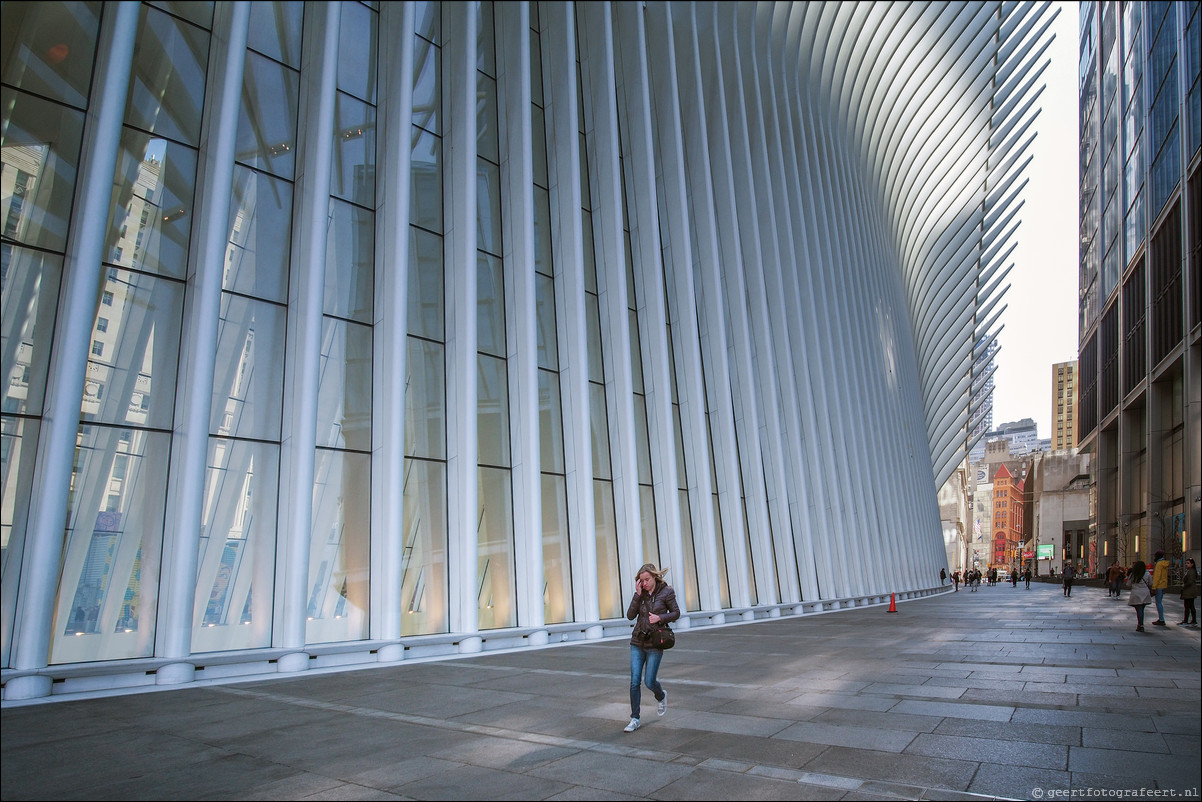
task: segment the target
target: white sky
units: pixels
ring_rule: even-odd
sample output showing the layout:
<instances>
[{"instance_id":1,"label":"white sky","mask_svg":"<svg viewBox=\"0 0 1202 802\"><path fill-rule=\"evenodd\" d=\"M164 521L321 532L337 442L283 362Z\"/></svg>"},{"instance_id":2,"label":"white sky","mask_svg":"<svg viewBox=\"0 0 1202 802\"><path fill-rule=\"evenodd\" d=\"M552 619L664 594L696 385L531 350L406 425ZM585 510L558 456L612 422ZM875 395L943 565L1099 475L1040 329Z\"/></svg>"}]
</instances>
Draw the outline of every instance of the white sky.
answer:
<instances>
[{"instance_id":1,"label":"white sky","mask_svg":"<svg viewBox=\"0 0 1202 802\"><path fill-rule=\"evenodd\" d=\"M1078 89L1078 11L1076 2L1056 2L1060 12L1052 27L1056 37L1048 51L1051 63L1044 75L1047 84L1038 104L1042 109L1035 125L1039 132L1032 146L1033 161L1027 166L1028 185L1009 279L1011 286L1006 294L995 377L993 425L1030 418L1036 421L1040 438L1052 437L1052 364L1076 360L1078 344Z\"/></svg>"}]
</instances>

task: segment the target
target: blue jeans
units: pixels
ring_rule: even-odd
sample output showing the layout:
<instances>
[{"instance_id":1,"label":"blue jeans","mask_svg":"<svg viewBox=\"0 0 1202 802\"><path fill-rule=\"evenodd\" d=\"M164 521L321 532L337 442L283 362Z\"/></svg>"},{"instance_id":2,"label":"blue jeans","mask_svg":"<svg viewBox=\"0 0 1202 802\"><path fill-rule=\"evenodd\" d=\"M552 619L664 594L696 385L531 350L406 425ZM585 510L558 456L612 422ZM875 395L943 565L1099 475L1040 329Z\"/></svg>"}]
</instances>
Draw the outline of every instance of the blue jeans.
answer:
<instances>
[{"instance_id":1,"label":"blue jeans","mask_svg":"<svg viewBox=\"0 0 1202 802\"><path fill-rule=\"evenodd\" d=\"M640 718L641 686L645 666L645 677L646 685L653 693L657 701L664 699L664 692L657 680L657 672L663 656L663 651L659 649L644 648L631 644L631 671L630 700L632 718Z\"/></svg>"},{"instance_id":2,"label":"blue jeans","mask_svg":"<svg viewBox=\"0 0 1202 802\"><path fill-rule=\"evenodd\" d=\"M1158 614L1158 621L1164 621L1163 606L1164 588L1155 590L1155 602Z\"/></svg>"}]
</instances>

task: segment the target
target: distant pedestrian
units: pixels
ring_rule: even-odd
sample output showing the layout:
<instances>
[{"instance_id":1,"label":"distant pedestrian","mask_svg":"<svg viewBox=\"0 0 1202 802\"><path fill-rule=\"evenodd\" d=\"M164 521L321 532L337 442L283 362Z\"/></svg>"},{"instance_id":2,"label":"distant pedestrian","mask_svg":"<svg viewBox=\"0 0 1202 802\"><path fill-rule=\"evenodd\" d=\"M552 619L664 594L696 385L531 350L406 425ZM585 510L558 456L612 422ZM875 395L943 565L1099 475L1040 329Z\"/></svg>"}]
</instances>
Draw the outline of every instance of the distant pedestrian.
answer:
<instances>
[{"instance_id":1,"label":"distant pedestrian","mask_svg":"<svg viewBox=\"0 0 1202 802\"><path fill-rule=\"evenodd\" d=\"M1136 560L1127 574L1131 587L1128 600L1128 606L1135 608L1137 619L1136 631L1144 633L1144 611L1152 596L1152 584L1150 575L1147 571L1145 563L1141 560Z\"/></svg>"},{"instance_id":2,"label":"distant pedestrian","mask_svg":"<svg viewBox=\"0 0 1202 802\"><path fill-rule=\"evenodd\" d=\"M1063 595L1070 598L1073 581L1076 575L1076 570L1071 562L1064 567L1062 580L1063 582Z\"/></svg>"},{"instance_id":3,"label":"distant pedestrian","mask_svg":"<svg viewBox=\"0 0 1202 802\"><path fill-rule=\"evenodd\" d=\"M1018 574L1017 569L1012 568L1010 574L1010 581L1013 588L1017 588L1018 578Z\"/></svg>"},{"instance_id":4,"label":"distant pedestrian","mask_svg":"<svg viewBox=\"0 0 1202 802\"><path fill-rule=\"evenodd\" d=\"M1024 572L1025 589L1030 589L1030 584L1032 576L1032 572L1030 567L1027 567Z\"/></svg>"},{"instance_id":5,"label":"distant pedestrian","mask_svg":"<svg viewBox=\"0 0 1202 802\"><path fill-rule=\"evenodd\" d=\"M960 583L961 573L958 568L952 575L954 586L955 592L958 592L958 588Z\"/></svg>"},{"instance_id":6,"label":"distant pedestrian","mask_svg":"<svg viewBox=\"0 0 1202 802\"><path fill-rule=\"evenodd\" d=\"M940 574L941 586L946 584L947 578L946 568L940 568Z\"/></svg>"},{"instance_id":7,"label":"distant pedestrian","mask_svg":"<svg viewBox=\"0 0 1202 802\"><path fill-rule=\"evenodd\" d=\"M1120 597L1121 593L1121 584L1125 571L1115 560L1111 565L1107 572L1108 590L1108 596L1116 598Z\"/></svg>"},{"instance_id":8,"label":"distant pedestrian","mask_svg":"<svg viewBox=\"0 0 1202 802\"><path fill-rule=\"evenodd\" d=\"M651 639L656 629L679 619L680 612L673 588L662 579L668 569L658 570L654 564L643 564L636 575L636 589L628 607L627 620L636 620L630 643L630 666L631 672L630 691L631 719L624 732L633 732L640 727L641 701L641 685L643 680L656 699L658 716L666 714L666 692L658 682L657 673L664 654L663 648L653 647Z\"/></svg>"},{"instance_id":9,"label":"distant pedestrian","mask_svg":"<svg viewBox=\"0 0 1202 802\"><path fill-rule=\"evenodd\" d=\"M1184 607L1183 620L1178 624L1183 625L1197 625L1197 611L1195 605L1195 600L1199 594L1199 578L1195 562L1192 558L1186 558L1184 568L1181 595Z\"/></svg>"},{"instance_id":10,"label":"distant pedestrian","mask_svg":"<svg viewBox=\"0 0 1202 802\"><path fill-rule=\"evenodd\" d=\"M1168 586L1168 577L1169 563L1161 549L1154 554L1154 564L1152 582L1152 588L1154 593L1156 606L1158 614L1158 619L1152 623L1157 626L1168 626L1164 619L1163 604L1164 593Z\"/></svg>"}]
</instances>

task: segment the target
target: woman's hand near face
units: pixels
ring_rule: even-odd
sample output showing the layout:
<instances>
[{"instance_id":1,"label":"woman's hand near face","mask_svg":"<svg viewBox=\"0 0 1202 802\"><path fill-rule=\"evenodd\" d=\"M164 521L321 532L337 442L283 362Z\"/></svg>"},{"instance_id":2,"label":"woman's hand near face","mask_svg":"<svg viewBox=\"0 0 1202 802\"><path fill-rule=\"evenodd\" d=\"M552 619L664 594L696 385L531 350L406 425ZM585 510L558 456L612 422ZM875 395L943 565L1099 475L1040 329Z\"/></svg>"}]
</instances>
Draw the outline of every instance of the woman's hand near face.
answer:
<instances>
[{"instance_id":1,"label":"woman's hand near face","mask_svg":"<svg viewBox=\"0 0 1202 802\"><path fill-rule=\"evenodd\" d=\"M647 616L650 623L658 623L662 618L657 614L651 613Z\"/></svg>"}]
</instances>

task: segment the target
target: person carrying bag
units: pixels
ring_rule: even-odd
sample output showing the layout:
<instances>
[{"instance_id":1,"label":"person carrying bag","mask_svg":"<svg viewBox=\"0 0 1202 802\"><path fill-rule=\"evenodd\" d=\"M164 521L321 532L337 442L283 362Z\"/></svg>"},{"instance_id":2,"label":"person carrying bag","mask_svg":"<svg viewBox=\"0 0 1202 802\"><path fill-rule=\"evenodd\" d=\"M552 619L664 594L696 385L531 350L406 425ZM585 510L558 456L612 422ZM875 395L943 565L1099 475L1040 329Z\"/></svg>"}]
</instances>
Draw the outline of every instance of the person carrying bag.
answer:
<instances>
[{"instance_id":1,"label":"person carrying bag","mask_svg":"<svg viewBox=\"0 0 1202 802\"><path fill-rule=\"evenodd\" d=\"M679 618L680 612L673 588L662 580L668 569L658 570L654 564L644 564L636 574L636 589L627 610L627 620L636 620L631 637L631 678L630 687L631 719L624 732L633 732L640 727L641 687L644 680L648 689L652 691L657 701L657 714L662 717L666 712L666 694L656 678L664 651L674 646L675 638L669 624Z\"/></svg>"}]
</instances>

